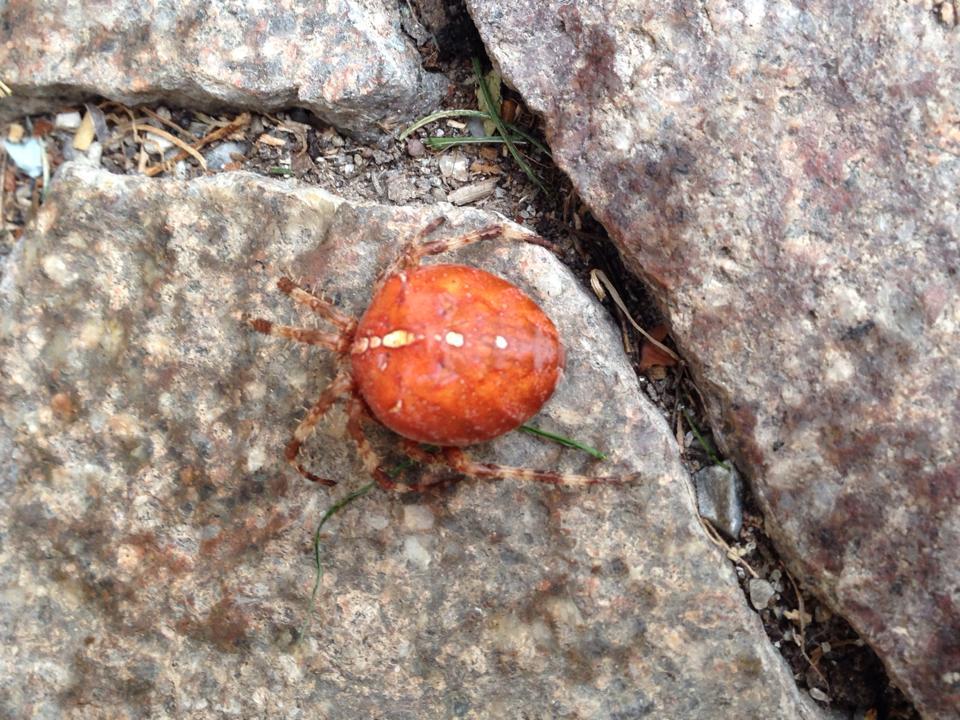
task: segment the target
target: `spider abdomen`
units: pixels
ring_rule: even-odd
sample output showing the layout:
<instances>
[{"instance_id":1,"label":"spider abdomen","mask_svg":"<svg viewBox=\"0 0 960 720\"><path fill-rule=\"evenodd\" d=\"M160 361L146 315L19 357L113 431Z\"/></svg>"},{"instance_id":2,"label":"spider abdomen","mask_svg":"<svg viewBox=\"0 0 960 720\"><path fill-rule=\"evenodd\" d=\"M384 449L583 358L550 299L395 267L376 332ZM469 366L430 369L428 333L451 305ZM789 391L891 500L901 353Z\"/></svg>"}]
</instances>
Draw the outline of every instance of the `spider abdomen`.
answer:
<instances>
[{"instance_id":1,"label":"spider abdomen","mask_svg":"<svg viewBox=\"0 0 960 720\"><path fill-rule=\"evenodd\" d=\"M406 439L443 446L463 446L484 442L514 429L538 412L553 392L562 374L564 355L555 326L535 302L514 285L485 271L460 265L443 264L420 267L386 278L357 326L350 353L354 380L366 404L380 422Z\"/></svg>"}]
</instances>

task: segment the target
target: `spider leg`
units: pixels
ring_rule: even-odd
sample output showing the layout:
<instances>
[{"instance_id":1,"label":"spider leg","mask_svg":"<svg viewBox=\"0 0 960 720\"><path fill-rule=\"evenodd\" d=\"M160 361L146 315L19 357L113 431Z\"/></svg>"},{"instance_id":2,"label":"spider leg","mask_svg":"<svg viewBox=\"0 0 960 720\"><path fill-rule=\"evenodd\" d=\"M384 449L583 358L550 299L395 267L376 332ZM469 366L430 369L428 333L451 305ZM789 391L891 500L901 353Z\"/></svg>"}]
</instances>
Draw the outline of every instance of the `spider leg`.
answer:
<instances>
[{"instance_id":1,"label":"spider leg","mask_svg":"<svg viewBox=\"0 0 960 720\"><path fill-rule=\"evenodd\" d=\"M459 447L444 447L441 456L434 456L443 460L454 470L466 476L483 479L505 479L532 480L556 485L571 486L581 486L629 482L636 479L636 474L628 474L621 476L590 476L577 474L549 472L517 467L472 461Z\"/></svg>"},{"instance_id":2,"label":"spider leg","mask_svg":"<svg viewBox=\"0 0 960 720\"><path fill-rule=\"evenodd\" d=\"M397 489L404 493L406 488L399 488L381 468L381 459L371 445L362 427L362 423L366 416L366 412L360 400L352 397L348 403L348 415L347 430L357 446L358 453L365 469L376 481L382 488L391 490Z\"/></svg>"},{"instance_id":3,"label":"spider leg","mask_svg":"<svg viewBox=\"0 0 960 720\"><path fill-rule=\"evenodd\" d=\"M285 455L288 462L304 477L314 482L329 486L337 485L336 481L320 477L306 470L298 460L301 446L312 433L317 423L337 399L349 391L352 385L352 381L348 372L342 370L322 392L294 432L293 436L286 446Z\"/></svg>"},{"instance_id":4,"label":"spider leg","mask_svg":"<svg viewBox=\"0 0 960 720\"><path fill-rule=\"evenodd\" d=\"M250 325L255 331L265 334L288 339L307 344L319 346L338 352L343 352L349 347L349 342L344 334L338 333L330 333L316 330L277 324L265 319L257 318L248 321Z\"/></svg>"},{"instance_id":5,"label":"spider leg","mask_svg":"<svg viewBox=\"0 0 960 720\"><path fill-rule=\"evenodd\" d=\"M438 219L428 225L412 239L396 262L391 271L396 272L410 269L418 265L423 257L451 251L485 240L497 238L513 241L519 241L539 245L551 250L555 249L551 243L532 232L524 230L502 223L485 226L458 236L423 242L423 238L439 226Z\"/></svg>"},{"instance_id":6,"label":"spider leg","mask_svg":"<svg viewBox=\"0 0 960 720\"><path fill-rule=\"evenodd\" d=\"M324 299L308 292L288 277L281 277L277 284L278 288L296 302L308 308L337 327L342 333L348 334L352 332L356 325L356 321L342 312Z\"/></svg>"},{"instance_id":7,"label":"spider leg","mask_svg":"<svg viewBox=\"0 0 960 720\"><path fill-rule=\"evenodd\" d=\"M429 452L423 449L419 443L402 437L402 450L410 459L422 465L429 466L441 465L449 468L449 465L441 452ZM426 482L422 482L414 486L422 490L428 487L433 488L459 479L455 477L453 478L439 478Z\"/></svg>"},{"instance_id":8,"label":"spider leg","mask_svg":"<svg viewBox=\"0 0 960 720\"><path fill-rule=\"evenodd\" d=\"M402 493L413 492L422 492L431 487L438 483L418 483L412 484L394 481L381 467L382 460L372 447L362 427L363 421L372 419L362 401L352 398L349 404L347 429L357 446L360 457L365 469L383 489Z\"/></svg>"},{"instance_id":9,"label":"spider leg","mask_svg":"<svg viewBox=\"0 0 960 720\"><path fill-rule=\"evenodd\" d=\"M423 227L412 237L408 243L410 245L420 245L425 237L431 234L441 226L446 223L447 219L445 215L440 215Z\"/></svg>"},{"instance_id":10,"label":"spider leg","mask_svg":"<svg viewBox=\"0 0 960 720\"><path fill-rule=\"evenodd\" d=\"M384 277L416 267L424 256L434 255L457 249L480 241L500 237L507 240L527 242L554 250L553 244L534 233L501 223L490 225L453 237L429 241L423 239L441 226L447 219L443 216L439 216L425 226L408 241L400 255L383 275Z\"/></svg>"},{"instance_id":11,"label":"spider leg","mask_svg":"<svg viewBox=\"0 0 960 720\"><path fill-rule=\"evenodd\" d=\"M531 480L559 485L578 486L627 482L635 479L635 475L613 476L588 476L576 474L548 472L494 464L473 462L461 449L452 447L442 448L438 454L425 451L416 442L404 440L403 449L408 456L422 464L445 464L453 470L466 476L485 479L508 479Z\"/></svg>"},{"instance_id":12,"label":"spider leg","mask_svg":"<svg viewBox=\"0 0 960 720\"><path fill-rule=\"evenodd\" d=\"M404 438L402 441L402 448L405 454L413 460L422 464L430 465L433 464L446 464L445 460L442 454L429 452L425 450L415 441Z\"/></svg>"}]
</instances>

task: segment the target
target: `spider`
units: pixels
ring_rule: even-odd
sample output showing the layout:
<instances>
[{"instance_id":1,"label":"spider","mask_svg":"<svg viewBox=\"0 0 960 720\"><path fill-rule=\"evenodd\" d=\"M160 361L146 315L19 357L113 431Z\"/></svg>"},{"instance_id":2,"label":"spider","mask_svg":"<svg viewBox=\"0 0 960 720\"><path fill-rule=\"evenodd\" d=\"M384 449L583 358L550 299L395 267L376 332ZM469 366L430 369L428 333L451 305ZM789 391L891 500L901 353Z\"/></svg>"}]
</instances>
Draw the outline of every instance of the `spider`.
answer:
<instances>
[{"instance_id":1,"label":"spider","mask_svg":"<svg viewBox=\"0 0 960 720\"><path fill-rule=\"evenodd\" d=\"M622 479L557 473L472 461L461 448L484 442L515 429L536 414L553 393L564 369L564 351L554 324L531 298L506 280L476 268L453 264L420 265L422 259L492 238L548 244L538 236L498 223L454 237L429 241L425 239L446 221L442 215L417 232L376 281L370 304L359 322L284 276L278 282L278 289L337 329L333 332L281 325L259 318L248 321L254 331L332 350L338 359L335 375L300 422L285 450L286 459L306 479L332 487L337 482L309 472L299 460L300 449L329 408L340 398L347 400L347 431L356 444L364 466L382 488L401 492L422 491L433 483L397 483L381 468L381 461L364 432L363 423L376 421L402 437L402 449L411 459L424 464L445 464L465 477L519 479L566 485L586 485ZM439 447L436 453L423 450L421 443Z\"/></svg>"}]
</instances>

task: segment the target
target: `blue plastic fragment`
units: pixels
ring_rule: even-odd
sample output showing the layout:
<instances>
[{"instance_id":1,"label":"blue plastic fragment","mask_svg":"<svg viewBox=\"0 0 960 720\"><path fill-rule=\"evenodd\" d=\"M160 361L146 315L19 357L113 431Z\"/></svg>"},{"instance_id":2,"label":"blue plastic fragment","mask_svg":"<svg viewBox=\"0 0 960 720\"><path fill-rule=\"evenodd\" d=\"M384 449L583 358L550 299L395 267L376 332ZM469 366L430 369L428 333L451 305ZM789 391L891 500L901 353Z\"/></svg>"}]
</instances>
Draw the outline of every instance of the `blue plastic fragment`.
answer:
<instances>
[{"instance_id":1,"label":"blue plastic fragment","mask_svg":"<svg viewBox=\"0 0 960 720\"><path fill-rule=\"evenodd\" d=\"M44 147L37 138L29 138L21 143L14 143L7 140L2 141L4 148L9 157L18 168L32 178L38 178L43 173L43 163Z\"/></svg>"}]
</instances>

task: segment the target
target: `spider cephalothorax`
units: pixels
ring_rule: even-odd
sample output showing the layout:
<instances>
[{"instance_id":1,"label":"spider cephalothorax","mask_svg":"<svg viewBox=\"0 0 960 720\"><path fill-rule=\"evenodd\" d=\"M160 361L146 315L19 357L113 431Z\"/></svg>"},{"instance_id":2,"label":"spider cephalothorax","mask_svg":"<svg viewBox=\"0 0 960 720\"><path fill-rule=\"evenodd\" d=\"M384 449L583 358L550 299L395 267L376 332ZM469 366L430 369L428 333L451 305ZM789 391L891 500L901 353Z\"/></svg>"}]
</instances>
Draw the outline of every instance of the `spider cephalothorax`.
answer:
<instances>
[{"instance_id":1,"label":"spider cephalothorax","mask_svg":"<svg viewBox=\"0 0 960 720\"><path fill-rule=\"evenodd\" d=\"M320 419L339 397L348 399L348 431L356 443L365 466L383 488L405 491L423 488L393 481L384 471L361 426L372 417L405 439L403 449L414 460L431 463L441 462L468 476L520 478L563 484L587 484L610 480L473 462L459 448L491 439L514 429L536 414L553 392L562 375L564 355L556 327L534 301L508 281L476 268L452 264L420 265L420 259L493 237L543 243L538 237L499 223L446 240L424 241L444 220L439 217L416 235L394 263L380 277L364 315L358 323L322 299L303 290L288 278L281 278L277 286L297 302L309 308L337 328L335 333L278 325L263 319L251 320L252 327L259 332L327 348L337 353L339 370L297 428L286 449L286 457L304 477L330 486L337 483L308 472L298 460L300 447ZM416 444L422 442L441 447L440 453L427 453Z\"/></svg>"}]
</instances>

